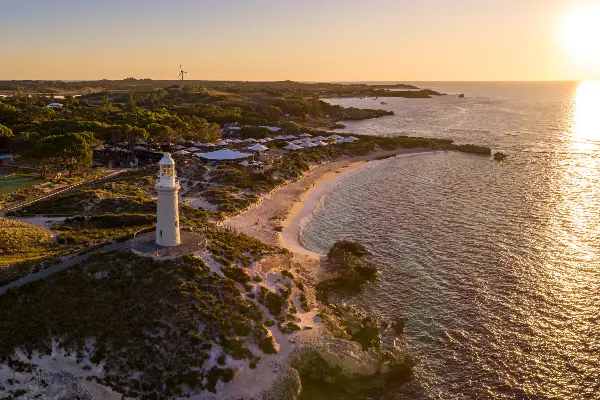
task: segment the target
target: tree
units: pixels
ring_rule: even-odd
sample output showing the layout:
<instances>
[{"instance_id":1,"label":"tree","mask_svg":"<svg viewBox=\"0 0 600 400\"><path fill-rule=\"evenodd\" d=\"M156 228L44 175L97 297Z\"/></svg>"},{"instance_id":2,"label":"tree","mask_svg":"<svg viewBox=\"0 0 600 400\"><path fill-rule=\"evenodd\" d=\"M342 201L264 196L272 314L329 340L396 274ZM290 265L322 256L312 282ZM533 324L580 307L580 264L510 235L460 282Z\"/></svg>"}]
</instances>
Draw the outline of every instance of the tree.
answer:
<instances>
[{"instance_id":1,"label":"tree","mask_svg":"<svg viewBox=\"0 0 600 400\"><path fill-rule=\"evenodd\" d=\"M133 92L131 91L129 91L129 96L127 106L127 110L130 111L134 111L136 108L136 103Z\"/></svg>"},{"instance_id":2,"label":"tree","mask_svg":"<svg viewBox=\"0 0 600 400\"><path fill-rule=\"evenodd\" d=\"M146 129L140 128L135 126L127 125L123 125L123 140L127 143L130 150L135 146L137 141L141 140L145 140L149 138L149 134Z\"/></svg>"},{"instance_id":3,"label":"tree","mask_svg":"<svg viewBox=\"0 0 600 400\"><path fill-rule=\"evenodd\" d=\"M16 124L18 121L20 112L16 107L6 104L0 102L0 123L10 125Z\"/></svg>"},{"instance_id":4,"label":"tree","mask_svg":"<svg viewBox=\"0 0 600 400\"><path fill-rule=\"evenodd\" d=\"M0 125L0 138L8 138L14 136L14 135L11 129L1 124Z\"/></svg>"},{"instance_id":5,"label":"tree","mask_svg":"<svg viewBox=\"0 0 600 400\"><path fill-rule=\"evenodd\" d=\"M191 141L213 142L220 140L221 136L219 124L213 123L209 123L203 118L199 118L195 116L183 116L180 131L183 139Z\"/></svg>"},{"instance_id":6,"label":"tree","mask_svg":"<svg viewBox=\"0 0 600 400\"><path fill-rule=\"evenodd\" d=\"M312 100L313 115L316 119L320 117L322 112L321 109L321 101L318 94L314 94Z\"/></svg>"},{"instance_id":7,"label":"tree","mask_svg":"<svg viewBox=\"0 0 600 400\"><path fill-rule=\"evenodd\" d=\"M30 166L36 170L42 178L46 178L56 167L57 164L56 159L51 153L52 151L50 143L46 137L37 141L35 145L27 151L25 153L22 160L23 164Z\"/></svg>"},{"instance_id":8,"label":"tree","mask_svg":"<svg viewBox=\"0 0 600 400\"><path fill-rule=\"evenodd\" d=\"M127 142L130 149L134 147L137 140L144 140L148 138L149 134L147 130L142 128L126 124L114 125L107 126L100 138L114 145L120 142Z\"/></svg>"},{"instance_id":9,"label":"tree","mask_svg":"<svg viewBox=\"0 0 600 400\"><path fill-rule=\"evenodd\" d=\"M160 142L171 143L180 141L181 137L174 129L169 126L156 123L152 123L145 127L150 134L153 140Z\"/></svg>"},{"instance_id":10,"label":"tree","mask_svg":"<svg viewBox=\"0 0 600 400\"><path fill-rule=\"evenodd\" d=\"M76 171L83 167L89 167L92 165L93 157L93 152L91 148L96 142L92 133L87 132L75 133L59 136L57 138L54 142L54 146L59 164L69 171L69 177Z\"/></svg>"},{"instance_id":11,"label":"tree","mask_svg":"<svg viewBox=\"0 0 600 400\"><path fill-rule=\"evenodd\" d=\"M64 99L65 106L70 107L78 104L78 101L74 96L70 95L66 95Z\"/></svg>"},{"instance_id":12,"label":"tree","mask_svg":"<svg viewBox=\"0 0 600 400\"><path fill-rule=\"evenodd\" d=\"M26 162L36 167L42 176L53 168L61 167L67 170L70 176L82 167L88 167L92 165L93 152L91 148L97 141L91 132L80 132L54 136L49 136L39 140L30 151L26 152L24 156Z\"/></svg>"},{"instance_id":13,"label":"tree","mask_svg":"<svg viewBox=\"0 0 600 400\"><path fill-rule=\"evenodd\" d=\"M13 131L9 128L1 124L0 125L0 148L6 149L9 147L8 145L11 140L10 138L14 137Z\"/></svg>"},{"instance_id":14,"label":"tree","mask_svg":"<svg viewBox=\"0 0 600 400\"><path fill-rule=\"evenodd\" d=\"M271 105L263 107L262 111L265 116L269 122L276 122L280 119L283 114L282 110L278 107L276 106Z\"/></svg>"}]
</instances>

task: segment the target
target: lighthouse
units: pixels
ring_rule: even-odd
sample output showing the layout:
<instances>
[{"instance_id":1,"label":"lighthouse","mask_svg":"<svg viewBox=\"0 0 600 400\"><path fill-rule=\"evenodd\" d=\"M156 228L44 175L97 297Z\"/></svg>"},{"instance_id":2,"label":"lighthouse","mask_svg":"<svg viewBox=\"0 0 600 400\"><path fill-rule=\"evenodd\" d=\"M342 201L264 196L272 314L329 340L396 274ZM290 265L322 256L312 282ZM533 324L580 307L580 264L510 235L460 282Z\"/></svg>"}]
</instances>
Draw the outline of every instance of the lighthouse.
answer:
<instances>
[{"instance_id":1,"label":"lighthouse","mask_svg":"<svg viewBox=\"0 0 600 400\"><path fill-rule=\"evenodd\" d=\"M170 154L166 153L160 162L159 179L156 187L158 195L157 206L156 244L163 247L176 246L181 243L179 224L178 197L179 185L176 179L175 163Z\"/></svg>"}]
</instances>

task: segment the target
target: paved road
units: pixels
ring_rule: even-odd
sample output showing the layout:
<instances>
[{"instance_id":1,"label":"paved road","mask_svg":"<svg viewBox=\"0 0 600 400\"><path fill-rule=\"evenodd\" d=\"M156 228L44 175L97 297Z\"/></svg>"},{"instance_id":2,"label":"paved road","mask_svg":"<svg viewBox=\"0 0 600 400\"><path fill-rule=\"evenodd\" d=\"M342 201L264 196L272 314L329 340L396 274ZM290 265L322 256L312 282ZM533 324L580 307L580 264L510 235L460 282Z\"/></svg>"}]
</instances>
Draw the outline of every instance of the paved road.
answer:
<instances>
[{"instance_id":1,"label":"paved road","mask_svg":"<svg viewBox=\"0 0 600 400\"><path fill-rule=\"evenodd\" d=\"M7 290L13 287L18 287L37 280L45 278L53 274L71 267L79 263L88 259L93 254L100 252L124 249L131 244L128 242L115 242L96 250L90 252L86 254L76 256L65 260L48 268L22 278L0 287L0 295L5 294Z\"/></svg>"},{"instance_id":2,"label":"paved road","mask_svg":"<svg viewBox=\"0 0 600 400\"><path fill-rule=\"evenodd\" d=\"M40 197L22 202L5 208L0 210L0 216L4 216L6 212L14 211L20 208L34 203L43 200L62 194L66 192L71 191L85 185L96 182L109 179L127 170L128 169L120 169L111 171L106 174L94 179L89 180L78 184L73 185L53 191Z\"/></svg>"}]
</instances>

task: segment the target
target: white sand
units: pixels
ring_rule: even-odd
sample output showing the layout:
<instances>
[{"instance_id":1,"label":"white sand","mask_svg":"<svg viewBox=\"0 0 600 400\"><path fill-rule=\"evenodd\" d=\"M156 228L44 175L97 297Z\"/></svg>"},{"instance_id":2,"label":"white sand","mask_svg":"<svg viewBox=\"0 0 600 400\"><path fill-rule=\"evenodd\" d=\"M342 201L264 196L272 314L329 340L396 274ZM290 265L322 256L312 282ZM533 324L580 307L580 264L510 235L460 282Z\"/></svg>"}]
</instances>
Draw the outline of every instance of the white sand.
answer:
<instances>
[{"instance_id":1,"label":"white sand","mask_svg":"<svg viewBox=\"0 0 600 400\"><path fill-rule=\"evenodd\" d=\"M224 225L258 239L269 244L284 247L294 253L297 261L307 262L313 265L318 264L322 256L303 247L299 239L299 232L302 221L309 217L318 205L323 197L331 191L339 180L346 176L347 172L357 168L367 162L386 156L411 155L432 151L428 149L399 149L391 151L377 151L364 156L357 156L336 161L315 167L299 179L275 190L261 200L258 204L243 212L224 221ZM283 228L282 232L277 232L277 228Z\"/></svg>"},{"instance_id":2,"label":"white sand","mask_svg":"<svg viewBox=\"0 0 600 400\"><path fill-rule=\"evenodd\" d=\"M202 208L209 211L215 211L217 210L217 206L210 203L201 197L195 197L192 196L188 197L184 197L182 198L182 202L192 207L197 209Z\"/></svg>"},{"instance_id":3,"label":"white sand","mask_svg":"<svg viewBox=\"0 0 600 400\"><path fill-rule=\"evenodd\" d=\"M334 189L336 184L351 171L368 162L383 156L422 153L429 150L417 149L394 151L382 151L359 157L354 157L330 163L314 168L298 180L281 187L264 197L259 204L240 214L225 221L225 225L272 245L282 246L294 253L292 261L276 257L270 257L251 267L254 273L260 274L263 278L263 283L251 284L264 286L273 291L277 290L276 278L281 278L277 271L291 262L299 264L308 276L316 278L323 256L304 248L298 238L302 222L309 218L324 197ZM275 326L268 329L278 345L278 354L264 355L256 369L252 369L244 362L231 363L237 370L235 378L227 384L219 383L218 398L227 399L236 399L242 396L257 396L274 382L281 368L285 368L289 356L297 344L318 340L324 329L320 320L316 315L319 309L313 306L309 312L301 310L296 289L292 298L297 309L298 325L313 328L285 336ZM102 375L102 367L85 375L76 362L55 347L51 363L43 359L36 360L35 364L41 367L41 371L64 371L75 377L79 386L95 398L109 399L118 398L115 393L106 388L84 379L86 375ZM48 229L49 219L39 218L31 218L25 222ZM221 276L222 272L208 254L204 253L199 256ZM211 393L194 393L195 398L215 399ZM0 381L5 380L10 372L0 365ZM33 393L41 390L35 384L28 387ZM262 304L255 302L268 316L268 311ZM282 232L277 232L276 227L283 227ZM58 386L56 391L63 391Z\"/></svg>"},{"instance_id":4,"label":"white sand","mask_svg":"<svg viewBox=\"0 0 600 400\"><path fill-rule=\"evenodd\" d=\"M27 391L24 399L41 398L69 398L77 394L93 400L119 400L121 395L93 381L88 381L86 377L104 377L104 364L95 365L89 361L89 350L81 362L77 363L75 353L68 353L63 349L58 347L57 339L53 338L51 355L40 355L36 353L29 359L22 351L17 350L14 356L19 360L37 366L36 370L30 373L13 371L6 363L0 365L0 387L5 384L5 390L0 390L0 396L8 395L8 390L16 390L23 389ZM8 384L9 378L20 383ZM82 369L84 365L90 366L89 370ZM88 349L93 348L92 344L88 342Z\"/></svg>"}]
</instances>

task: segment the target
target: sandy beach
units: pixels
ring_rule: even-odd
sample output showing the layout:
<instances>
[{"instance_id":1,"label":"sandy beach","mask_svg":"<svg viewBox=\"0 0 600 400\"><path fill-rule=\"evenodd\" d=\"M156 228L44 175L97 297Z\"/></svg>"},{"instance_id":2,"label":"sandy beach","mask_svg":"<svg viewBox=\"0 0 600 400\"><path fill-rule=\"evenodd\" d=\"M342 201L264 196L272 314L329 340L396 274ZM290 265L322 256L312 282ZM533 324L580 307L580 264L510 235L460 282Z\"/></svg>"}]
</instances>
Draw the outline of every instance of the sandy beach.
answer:
<instances>
[{"instance_id":1,"label":"sandy beach","mask_svg":"<svg viewBox=\"0 0 600 400\"><path fill-rule=\"evenodd\" d=\"M383 157L387 157L431 152L431 149L398 149L391 151L377 151L364 156L351 157L324 164L312 169L299 179L277 189L263 198L260 202L243 212L224 221L224 225L261 240L266 243L286 248L293 253L297 261L304 261L317 267L324 255L313 252L303 247L299 237L301 222L312 213L319 204L322 197L328 194L335 186L338 181L351 171L370 161L379 160Z\"/></svg>"}]
</instances>

